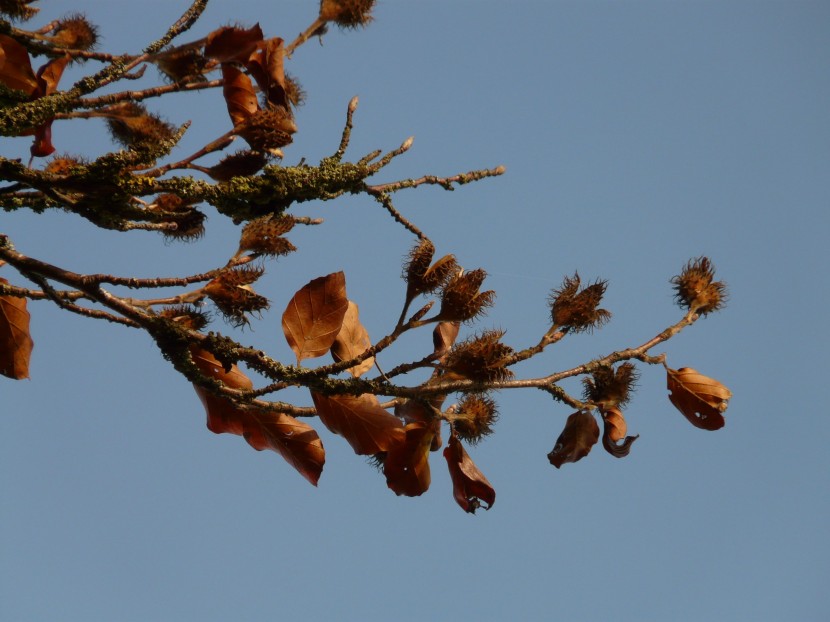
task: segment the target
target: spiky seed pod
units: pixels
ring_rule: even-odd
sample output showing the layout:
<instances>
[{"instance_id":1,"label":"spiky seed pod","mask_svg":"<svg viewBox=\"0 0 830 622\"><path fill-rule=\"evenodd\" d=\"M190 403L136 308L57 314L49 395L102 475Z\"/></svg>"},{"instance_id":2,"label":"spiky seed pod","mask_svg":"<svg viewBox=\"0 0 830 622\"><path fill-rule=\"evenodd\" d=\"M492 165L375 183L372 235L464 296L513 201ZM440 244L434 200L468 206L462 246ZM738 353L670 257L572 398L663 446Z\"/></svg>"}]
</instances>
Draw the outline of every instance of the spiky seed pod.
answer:
<instances>
[{"instance_id":1,"label":"spiky seed pod","mask_svg":"<svg viewBox=\"0 0 830 622\"><path fill-rule=\"evenodd\" d=\"M73 168L82 166L86 163L84 159L80 157L63 154L63 155L54 156L46 165L44 168L44 172L55 175L63 176L70 174Z\"/></svg>"},{"instance_id":2,"label":"spiky seed pod","mask_svg":"<svg viewBox=\"0 0 830 622\"><path fill-rule=\"evenodd\" d=\"M228 181L234 177L254 175L264 167L268 162L268 154L249 150L241 150L235 153L227 155L215 165L205 170L212 179L219 181Z\"/></svg>"},{"instance_id":3,"label":"spiky seed pod","mask_svg":"<svg viewBox=\"0 0 830 622\"><path fill-rule=\"evenodd\" d=\"M98 38L97 27L90 23L83 14L73 14L59 20L48 39L54 46L68 49L87 50L94 48Z\"/></svg>"},{"instance_id":4,"label":"spiky seed pod","mask_svg":"<svg viewBox=\"0 0 830 622\"><path fill-rule=\"evenodd\" d=\"M468 394L463 399L453 410L454 412L448 413L448 417L457 436L468 443L475 444L493 432L493 427L498 419L498 412L495 402L485 394Z\"/></svg>"},{"instance_id":5,"label":"spiky seed pod","mask_svg":"<svg viewBox=\"0 0 830 622\"><path fill-rule=\"evenodd\" d=\"M35 15L40 9L28 5L35 0L0 0L0 14L4 14L13 20L17 20L26 21Z\"/></svg>"},{"instance_id":6,"label":"spiky seed pod","mask_svg":"<svg viewBox=\"0 0 830 622\"><path fill-rule=\"evenodd\" d=\"M569 328L572 332L588 332L605 324L611 318L611 313L606 310L597 308L607 288L607 282L599 280L579 291L581 281L579 276L576 272L573 277L565 277L562 286L558 289L553 290L549 298L552 322L554 326Z\"/></svg>"},{"instance_id":7,"label":"spiky seed pod","mask_svg":"<svg viewBox=\"0 0 830 622\"><path fill-rule=\"evenodd\" d=\"M293 76L293 75L285 74L285 86L286 96L291 105L296 108L301 106L305 103L306 97L306 93L299 81Z\"/></svg>"},{"instance_id":8,"label":"spiky seed pod","mask_svg":"<svg viewBox=\"0 0 830 622\"><path fill-rule=\"evenodd\" d=\"M480 287L486 277L486 272L482 269L477 269L470 272L455 275L446 285L443 290L440 310L436 319L440 321L458 321L463 322L471 320L482 314L486 308L492 305L495 297L495 291L478 292Z\"/></svg>"},{"instance_id":9,"label":"spiky seed pod","mask_svg":"<svg viewBox=\"0 0 830 622\"><path fill-rule=\"evenodd\" d=\"M279 149L293 142L292 135L297 129L290 112L285 107L276 107L271 109L258 111L236 127L236 133L247 141L251 148L257 151L280 154Z\"/></svg>"},{"instance_id":10,"label":"spiky seed pod","mask_svg":"<svg viewBox=\"0 0 830 622\"><path fill-rule=\"evenodd\" d=\"M204 223L206 219L206 215L191 205L187 203L177 195L170 193L157 196L153 204L149 206L148 211L152 213L156 221L161 222L174 223L178 226L174 229L164 230L163 234L168 238L185 241L198 239L205 233Z\"/></svg>"},{"instance_id":11,"label":"spiky seed pod","mask_svg":"<svg viewBox=\"0 0 830 622\"><path fill-rule=\"evenodd\" d=\"M453 374L476 381L486 382L501 381L511 378L514 374L504 366L507 360L515 350L499 341L505 333L500 330L485 330L479 335L472 337L453 346L443 364L444 369Z\"/></svg>"},{"instance_id":12,"label":"spiky seed pod","mask_svg":"<svg viewBox=\"0 0 830 622\"><path fill-rule=\"evenodd\" d=\"M210 321L210 317L208 313L191 305L177 305L173 306L165 307L158 313L161 317L175 321L192 330L198 331L205 327Z\"/></svg>"},{"instance_id":13,"label":"spiky seed pod","mask_svg":"<svg viewBox=\"0 0 830 622\"><path fill-rule=\"evenodd\" d=\"M258 294L250 287L250 283L256 281L262 274L264 270L260 268L247 267L243 267L225 271L207 284L203 290L227 320L235 326L240 327L246 325L249 321L246 314L261 311L268 308L269 303L266 298Z\"/></svg>"},{"instance_id":14,"label":"spiky seed pod","mask_svg":"<svg viewBox=\"0 0 830 622\"><path fill-rule=\"evenodd\" d=\"M590 378L583 378L584 391L583 395L586 400L598 405L601 409L605 409L625 406L630 399L639 377L639 372L633 363L627 362L618 366L616 370L609 366L600 368L593 372Z\"/></svg>"},{"instance_id":15,"label":"spiky seed pod","mask_svg":"<svg viewBox=\"0 0 830 622\"><path fill-rule=\"evenodd\" d=\"M205 79L204 71L208 62L200 50L194 47L182 47L170 49L158 55L153 61L160 72L173 83L184 81L197 81Z\"/></svg>"},{"instance_id":16,"label":"spiky seed pod","mask_svg":"<svg viewBox=\"0 0 830 622\"><path fill-rule=\"evenodd\" d=\"M271 256L287 255L297 249L292 243L282 236L293 228L295 220L290 216L270 214L251 221L244 227L241 233L239 251L250 251L254 253Z\"/></svg>"},{"instance_id":17,"label":"spiky seed pod","mask_svg":"<svg viewBox=\"0 0 830 622\"><path fill-rule=\"evenodd\" d=\"M427 239L423 239L411 250L404 267L402 277L407 283L407 300L412 300L418 295L435 291L442 288L453 274L458 272L458 265L453 255L446 255L431 265L432 260L435 250L433 243Z\"/></svg>"},{"instance_id":18,"label":"spiky seed pod","mask_svg":"<svg viewBox=\"0 0 830 622\"><path fill-rule=\"evenodd\" d=\"M715 267L707 257L702 256L688 262L680 274L671 279L675 292L675 298L678 305L699 314L707 315L724 307L727 299L727 288L725 283L721 281L714 281Z\"/></svg>"},{"instance_id":19,"label":"spiky seed pod","mask_svg":"<svg viewBox=\"0 0 830 622\"><path fill-rule=\"evenodd\" d=\"M368 25L372 20L371 12L376 0L321 0L319 16L323 20L333 22L344 28L356 28Z\"/></svg>"},{"instance_id":20,"label":"spiky seed pod","mask_svg":"<svg viewBox=\"0 0 830 622\"><path fill-rule=\"evenodd\" d=\"M175 134L175 127L163 121L156 115L148 112L143 106L133 103L127 103L110 107L107 111L107 122L112 138L126 147L154 146L161 142L172 139Z\"/></svg>"}]
</instances>

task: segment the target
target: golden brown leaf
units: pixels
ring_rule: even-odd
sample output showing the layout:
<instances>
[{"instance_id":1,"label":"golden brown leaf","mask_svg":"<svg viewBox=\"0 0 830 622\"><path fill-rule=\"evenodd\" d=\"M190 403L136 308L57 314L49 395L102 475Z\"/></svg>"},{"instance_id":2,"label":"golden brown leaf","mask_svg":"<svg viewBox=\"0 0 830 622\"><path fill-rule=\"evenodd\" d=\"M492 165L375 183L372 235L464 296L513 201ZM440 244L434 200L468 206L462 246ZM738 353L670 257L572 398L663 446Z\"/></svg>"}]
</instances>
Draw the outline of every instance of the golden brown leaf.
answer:
<instances>
[{"instance_id":1,"label":"golden brown leaf","mask_svg":"<svg viewBox=\"0 0 830 622\"><path fill-rule=\"evenodd\" d=\"M577 411L569 416L564 429L558 438L552 451L547 455L551 464L559 469L564 463L576 462L587 455L599 438L599 427L594 416L589 411Z\"/></svg>"},{"instance_id":2,"label":"golden brown leaf","mask_svg":"<svg viewBox=\"0 0 830 622\"><path fill-rule=\"evenodd\" d=\"M295 293L282 316L282 326L284 334L289 345L295 353L299 362L305 359L322 356L331 348L341 328L348 306L344 274L342 271L312 280Z\"/></svg>"},{"instance_id":3,"label":"golden brown leaf","mask_svg":"<svg viewBox=\"0 0 830 622\"><path fill-rule=\"evenodd\" d=\"M260 109L251 79L234 65L223 63L221 68L224 82L223 87L223 93L227 106L229 115L234 126L238 126L254 115Z\"/></svg>"},{"instance_id":4,"label":"golden brown leaf","mask_svg":"<svg viewBox=\"0 0 830 622\"><path fill-rule=\"evenodd\" d=\"M331 349L332 356L336 362L355 358L371 347L371 341L367 331L359 320L359 310L356 303L349 301L347 310L344 316L340 331L337 335ZM370 357L347 370L353 377L358 377L371 369L375 361L374 357Z\"/></svg>"},{"instance_id":5,"label":"golden brown leaf","mask_svg":"<svg viewBox=\"0 0 830 622\"><path fill-rule=\"evenodd\" d=\"M223 63L232 62L246 63L248 59L259 43L263 41L263 33L258 23L249 29L245 29L237 27L222 27L212 32L207 36L204 51L205 56Z\"/></svg>"},{"instance_id":6,"label":"golden brown leaf","mask_svg":"<svg viewBox=\"0 0 830 622\"><path fill-rule=\"evenodd\" d=\"M312 396L319 418L329 430L344 437L358 455L373 455L387 452L397 444L405 442L404 427L400 420L381 407L379 401L374 395L366 394L359 396L326 396L312 391Z\"/></svg>"},{"instance_id":7,"label":"golden brown leaf","mask_svg":"<svg viewBox=\"0 0 830 622\"><path fill-rule=\"evenodd\" d=\"M282 38L273 38L260 42L247 61L246 66L264 94L267 102L273 106L288 108L290 103L287 93L283 62L284 58L283 42Z\"/></svg>"},{"instance_id":8,"label":"golden brown leaf","mask_svg":"<svg viewBox=\"0 0 830 622\"><path fill-rule=\"evenodd\" d=\"M708 430L716 430L721 428L725 425L724 412L732 395L728 388L716 380L703 375L691 368L682 368L675 370L667 368L667 386L670 392L669 398L673 405L696 427Z\"/></svg>"},{"instance_id":9,"label":"golden brown leaf","mask_svg":"<svg viewBox=\"0 0 830 622\"><path fill-rule=\"evenodd\" d=\"M29 330L30 315L27 309L27 302L25 298L10 296L0 296L0 374L13 379L24 379L29 377L29 366L33 343ZM6 279L0 278L0 283L9 284Z\"/></svg>"},{"instance_id":10,"label":"golden brown leaf","mask_svg":"<svg viewBox=\"0 0 830 622\"><path fill-rule=\"evenodd\" d=\"M433 337L434 353L440 355L439 362L443 362L456 340L460 329L460 322L453 321L451 322L439 322L433 331Z\"/></svg>"},{"instance_id":11,"label":"golden brown leaf","mask_svg":"<svg viewBox=\"0 0 830 622\"><path fill-rule=\"evenodd\" d=\"M413 496L419 496L428 490L431 482L430 468L428 460L434 434L434 428L431 423L419 422L414 422L406 425L404 429L405 435L403 442L394 444L389 450L384 461L384 473L386 477L388 487L398 495Z\"/></svg>"},{"instance_id":12,"label":"golden brown leaf","mask_svg":"<svg viewBox=\"0 0 830 622\"><path fill-rule=\"evenodd\" d=\"M626 436L627 429L627 425L622 412L618 407L601 410L604 425L602 443L604 448L613 456L619 458L627 456L633 443L640 435ZM621 440L622 444L616 444Z\"/></svg>"},{"instance_id":13,"label":"golden brown leaf","mask_svg":"<svg viewBox=\"0 0 830 622\"><path fill-rule=\"evenodd\" d=\"M456 435L452 434L443 454L448 464L449 471L453 485L453 492L455 500L464 511L473 513L481 506L482 502L486 503L485 510L489 510L494 503L496 494L494 489L487 479L471 459Z\"/></svg>"},{"instance_id":14,"label":"golden brown leaf","mask_svg":"<svg viewBox=\"0 0 830 622\"><path fill-rule=\"evenodd\" d=\"M194 388L206 410L208 429L215 433L228 433L240 435L256 450L271 449L280 455L305 478L316 487L325 462L325 454L322 442L312 427L286 414L252 409L242 409L229 400L216 395L195 384ZM221 364L211 353L192 347L191 352L194 363L205 375L223 382L226 386L237 389L250 390L253 386L249 378L234 365L226 372Z\"/></svg>"},{"instance_id":15,"label":"golden brown leaf","mask_svg":"<svg viewBox=\"0 0 830 622\"><path fill-rule=\"evenodd\" d=\"M23 91L29 95L34 94L38 87L38 82L31 65L28 53L25 47L7 35L0 35L0 82L12 89Z\"/></svg>"},{"instance_id":16,"label":"golden brown leaf","mask_svg":"<svg viewBox=\"0 0 830 622\"><path fill-rule=\"evenodd\" d=\"M40 68L37 73L38 91L39 96L51 95L57 90L57 86L64 70L71 60L70 55L66 54L63 56L52 59Z\"/></svg>"}]
</instances>

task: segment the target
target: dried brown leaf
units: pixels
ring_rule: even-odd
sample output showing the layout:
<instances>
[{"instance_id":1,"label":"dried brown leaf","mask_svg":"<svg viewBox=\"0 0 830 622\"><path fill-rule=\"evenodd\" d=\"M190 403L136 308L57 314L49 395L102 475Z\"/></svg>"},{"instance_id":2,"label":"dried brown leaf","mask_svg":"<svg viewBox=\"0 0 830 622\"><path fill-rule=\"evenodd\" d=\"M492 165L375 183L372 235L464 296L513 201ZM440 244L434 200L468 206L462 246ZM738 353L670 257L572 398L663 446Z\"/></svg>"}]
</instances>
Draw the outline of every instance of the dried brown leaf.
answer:
<instances>
[{"instance_id":1,"label":"dried brown leaf","mask_svg":"<svg viewBox=\"0 0 830 622\"><path fill-rule=\"evenodd\" d=\"M473 513L485 503L485 510L489 510L494 503L496 494L494 488L468 455L462 444L453 433L443 454L447 462L453 486L454 497L459 506L466 512Z\"/></svg>"},{"instance_id":2,"label":"dried brown leaf","mask_svg":"<svg viewBox=\"0 0 830 622\"><path fill-rule=\"evenodd\" d=\"M13 379L24 379L29 377L29 366L33 343L29 330L30 320L30 315L27 309L27 302L25 298L9 296L0 296L0 374ZM0 283L9 284L6 279L0 278Z\"/></svg>"},{"instance_id":3,"label":"dried brown leaf","mask_svg":"<svg viewBox=\"0 0 830 622\"><path fill-rule=\"evenodd\" d=\"M57 86L64 70L71 60L70 55L66 54L63 56L54 58L39 68L37 73L38 91L39 96L51 95L57 90Z\"/></svg>"},{"instance_id":4,"label":"dried brown leaf","mask_svg":"<svg viewBox=\"0 0 830 622\"><path fill-rule=\"evenodd\" d=\"M229 433L242 436L255 450L271 449L280 455L305 478L316 487L325 462L325 452L321 440L312 427L284 413L241 408L230 401L194 384L194 388L206 410L208 429L215 433ZM250 390L253 386L249 378L234 365L226 372L220 362L208 352L194 347L191 352L194 363L205 375L223 382L226 386L237 389Z\"/></svg>"},{"instance_id":5,"label":"dried brown leaf","mask_svg":"<svg viewBox=\"0 0 830 622\"><path fill-rule=\"evenodd\" d=\"M551 464L559 468L565 463L576 462L587 455L599 439L599 426L594 416L589 411L577 411L569 416L564 429L558 438L552 451L547 455Z\"/></svg>"},{"instance_id":6,"label":"dried brown leaf","mask_svg":"<svg viewBox=\"0 0 830 622\"><path fill-rule=\"evenodd\" d=\"M384 473L386 477L388 487L398 495L413 496L419 496L428 490L431 482L430 466L428 460L434 434L434 428L431 423L419 422L414 422L406 425L404 429L405 435L403 442L394 444L388 452L384 464Z\"/></svg>"},{"instance_id":7,"label":"dried brown leaf","mask_svg":"<svg viewBox=\"0 0 830 622\"><path fill-rule=\"evenodd\" d=\"M230 62L246 63L253 52L263 40L263 33L258 23L248 29L236 27L222 27L212 32L207 36L204 51L205 56L223 63Z\"/></svg>"},{"instance_id":8,"label":"dried brown leaf","mask_svg":"<svg viewBox=\"0 0 830 622\"><path fill-rule=\"evenodd\" d=\"M221 67L224 81L223 88L223 93L232 123L237 126L251 118L259 109L259 105L253 85L249 77L234 65L223 63Z\"/></svg>"},{"instance_id":9,"label":"dried brown leaf","mask_svg":"<svg viewBox=\"0 0 830 622\"><path fill-rule=\"evenodd\" d=\"M627 456L633 443L640 435L626 436L627 430L627 425L621 410L616 407L606 409L602 410L603 424L604 424L603 431L602 443L607 452L613 456L619 458Z\"/></svg>"},{"instance_id":10,"label":"dried brown leaf","mask_svg":"<svg viewBox=\"0 0 830 622\"><path fill-rule=\"evenodd\" d=\"M365 327L360 323L358 305L350 300L339 331L331 348L332 356L336 362L352 359L360 355L372 346L371 340ZM358 377L371 369L375 361L374 357L370 357L347 370L353 377Z\"/></svg>"},{"instance_id":11,"label":"dried brown leaf","mask_svg":"<svg viewBox=\"0 0 830 622\"><path fill-rule=\"evenodd\" d=\"M372 455L388 452L397 444L405 442L404 427L400 420L381 407L379 401L374 395L366 394L359 396L326 396L312 391L312 396L319 418L329 430L344 437L358 455Z\"/></svg>"},{"instance_id":12,"label":"dried brown leaf","mask_svg":"<svg viewBox=\"0 0 830 622\"><path fill-rule=\"evenodd\" d=\"M28 53L25 47L7 35L0 35L0 82L12 89L23 91L29 95L33 95L38 88L38 81L32 68Z\"/></svg>"},{"instance_id":13,"label":"dried brown leaf","mask_svg":"<svg viewBox=\"0 0 830 622\"><path fill-rule=\"evenodd\" d=\"M708 430L716 430L722 428L725 424L723 413L726 409L732 394L728 388L716 380L703 375L691 368L682 368L675 370L667 368L667 386L670 392L669 398L673 405L696 427Z\"/></svg>"},{"instance_id":14,"label":"dried brown leaf","mask_svg":"<svg viewBox=\"0 0 830 622\"><path fill-rule=\"evenodd\" d=\"M439 322L433 331L433 337L434 353L440 355L439 362L443 362L456 340L458 336L460 328L460 322L454 321L450 322Z\"/></svg>"},{"instance_id":15,"label":"dried brown leaf","mask_svg":"<svg viewBox=\"0 0 830 622\"><path fill-rule=\"evenodd\" d=\"M284 334L289 345L295 353L299 362L305 359L321 356L331 348L341 328L348 306L344 274L342 271L312 280L298 291L289 303L282 317L282 326Z\"/></svg>"},{"instance_id":16,"label":"dried brown leaf","mask_svg":"<svg viewBox=\"0 0 830 622\"><path fill-rule=\"evenodd\" d=\"M279 38L272 38L267 40L260 42L247 61L246 66L264 94L268 105L288 108L290 103L287 93L284 69L284 57L283 40Z\"/></svg>"}]
</instances>

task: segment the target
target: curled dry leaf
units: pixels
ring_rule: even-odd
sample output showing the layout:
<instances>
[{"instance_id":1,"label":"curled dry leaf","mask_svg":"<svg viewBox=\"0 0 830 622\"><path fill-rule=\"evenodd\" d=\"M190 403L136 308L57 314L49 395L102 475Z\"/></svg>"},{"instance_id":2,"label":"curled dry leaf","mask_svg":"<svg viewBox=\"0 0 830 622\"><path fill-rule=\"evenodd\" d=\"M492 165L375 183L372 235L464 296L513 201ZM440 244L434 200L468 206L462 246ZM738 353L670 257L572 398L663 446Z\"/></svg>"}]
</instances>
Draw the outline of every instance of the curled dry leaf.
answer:
<instances>
[{"instance_id":1,"label":"curled dry leaf","mask_svg":"<svg viewBox=\"0 0 830 622\"><path fill-rule=\"evenodd\" d=\"M27 302L25 298L10 296L0 296L0 374L13 379L24 379L29 377L29 365L33 342L29 331L30 315L27 309ZM0 283L9 284L6 279L0 278Z\"/></svg>"},{"instance_id":2,"label":"curled dry leaf","mask_svg":"<svg viewBox=\"0 0 830 622\"><path fill-rule=\"evenodd\" d=\"M284 334L289 345L295 353L299 362L305 359L322 356L331 348L342 326L349 302L346 295L345 277L342 271L312 280L298 291L289 303L282 317L282 326Z\"/></svg>"},{"instance_id":3,"label":"curled dry leaf","mask_svg":"<svg viewBox=\"0 0 830 622\"><path fill-rule=\"evenodd\" d=\"M312 392L312 396L319 418L329 430L344 437L357 455L373 455L390 451L397 444L402 444L405 440L404 427L400 420L381 407L379 401L374 395L366 394L359 396L327 396Z\"/></svg>"},{"instance_id":4,"label":"curled dry leaf","mask_svg":"<svg viewBox=\"0 0 830 622\"><path fill-rule=\"evenodd\" d=\"M604 448L613 456L619 458L627 456L630 452L631 445L640 435L626 436L627 429L627 425L622 412L619 408L615 407L602 410L602 414L604 426L602 442Z\"/></svg>"},{"instance_id":5,"label":"curled dry leaf","mask_svg":"<svg viewBox=\"0 0 830 622\"><path fill-rule=\"evenodd\" d=\"M670 392L669 398L673 405L696 427L707 430L716 430L722 428L725 424L723 413L726 409L732 394L728 388L716 380L703 375L691 368L681 368L677 370L667 368L667 386Z\"/></svg>"},{"instance_id":6,"label":"curled dry leaf","mask_svg":"<svg viewBox=\"0 0 830 622\"><path fill-rule=\"evenodd\" d=\"M246 65L252 75L265 95L266 101L273 106L288 108L290 103L287 95L284 68L284 57L283 40L279 38L272 38L259 43L256 50L252 53Z\"/></svg>"},{"instance_id":7,"label":"curled dry leaf","mask_svg":"<svg viewBox=\"0 0 830 622\"><path fill-rule=\"evenodd\" d=\"M248 29L236 27L223 27L212 32L207 36L204 51L205 56L216 60L222 63L235 62L246 63L251 55L263 39L263 33L258 23Z\"/></svg>"},{"instance_id":8,"label":"curled dry leaf","mask_svg":"<svg viewBox=\"0 0 830 622\"><path fill-rule=\"evenodd\" d=\"M349 301L347 310L343 319L340 331L337 335L331 349L332 356L336 362L352 359L360 355L371 347L371 341L367 331L359 320L359 310L356 303ZM374 364L374 357L370 357L347 370L353 377L358 377L370 370Z\"/></svg>"},{"instance_id":9,"label":"curled dry leaf","mask_svg":"<svg viewBox=\"0 0 830 622\"><path fill-rule=\"evenodd\" d=\"M404 429L405 435L403 442L396 443L388 450L384 463L384 473L386 477L388 487L398 495L413 496L419 496L428 490L431 482L430 468L428 460L434 434L434 428L431 423L419 422L414 422L406 425Z\"/></svg>"},{"instance_id":10,"label":"curled dry leaf","mask_svg":"<svg viewBox=\"0 0 830 622\"><path fill-rule=\"evenodd\" d=\"M443 363L449 351L454 344L458 336L460 328L460 322L454 321L438 322L433 332L433 337L434 353L440 355L439 362Z\"/></svg>"},{"instance_id":11,"label":"curled dry leaf","mask_svg":"<svg viewBox=\"0 0 830 622\"><path fill-rule=\"evenodd\" d=\"M489 510L494 503L496 494L491 484L471 459L456 435L452 434L443 454L448 464L449 471L453 485L453 492L455 500L464 511L473 513L485 503L485 510Z\"/></svg>"},{"instance_id":12,"label":"curled dry leaf","mask_svg":"<svg viewBox=\"0 0 830 622\"><path fill-rule=\"evenodd\" d=\"M38 88L38 81L32 69L28 53L25 47L7 35L0 35L0 82L11 89L22 91L29 95L33 95Z\"/></svg>"},{"instance_id":13,"label":"curled dry leaf","mask_svg":"<svg viewBox=\"0 0 830 622\"><path fill-rule=\"evenodd\" d=\"M407 424L418 422L429 424L432 428L433 435L430 450L437 451L442 446L441 427L441 419L434 415L432 410L424 402L414 399L408 399L395 405L395 415L400 418ZM442 395L438 395L429 400L429 404L439 411L446 397Z\"/></svg>"},{"instance_id":14,"label":"curled dry leaf","mask_svg":"<svg viewBox=\"0 0 830 622\"><path fill-rule=\"evenodd\" d=\"M552 451L547 455L551 464L559 468L565 463L578 461L589 454L593 446L599 440L599 427L594 416L589 411L577 411L569 416L564 429L558 438Z\"/></svg>"},{"instance_id":15,"label":"curled dry leaf","mask_svg":"<svg viewBox=\"0 0 830 622\"><path fill-rule=\"evenodd\" d=\"M229 400L211 393L207 390L194 384L194 388L206 410L208 429L215 433L229 433L242 436L255 450L271 449L279 454L306 479L316 487L325 462L325 453L322 443L314 428L286 414L252 409L242 409ZM226 372L220 362L209 352L192 347L191 352L194 363L205 375L223 382L226 386L237 389L250 390L253 386L251 380L234 365Z\"/></svg>"},{"instance_id":16,"label":"curled dry leaf","mask_svg":"<svg viewBox=\"0 0 830 622\"><path fill-rule=\"evenodd\" d=\"M234 65L223 63L221 68L223 77L223 93L232 123L237 126L246 121L260 109L253 85L249 77Z\"/></svg>"}]
</instances>

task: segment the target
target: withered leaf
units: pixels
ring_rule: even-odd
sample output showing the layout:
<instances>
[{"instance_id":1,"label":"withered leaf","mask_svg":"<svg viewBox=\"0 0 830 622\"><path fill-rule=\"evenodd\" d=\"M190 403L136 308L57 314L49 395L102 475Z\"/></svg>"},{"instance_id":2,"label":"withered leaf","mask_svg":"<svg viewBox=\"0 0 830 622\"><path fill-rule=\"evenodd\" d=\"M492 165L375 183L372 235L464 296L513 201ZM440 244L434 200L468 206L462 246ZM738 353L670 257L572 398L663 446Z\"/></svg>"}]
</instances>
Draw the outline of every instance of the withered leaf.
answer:
<instances>
[{"instance_id":1,"label":"withered leaf","mask_svg":"<svg viewBox=\"0 0 830 622\"><path fill-rule=\"evenodd\" d=\"M29 95L34 94L38 87L38 81L32 69L28 53L25 47L7 35L0 35L0 82L12 89L23 91Z\"/></svg>"},{"instance_id":2,"label":"withered leaf","mask_svg":"<svg viewBox=\"0 0 830 622\"><path fill-rule=\"evenodd\" d=\"M400 420L381 407L375 395L365 394L358 396L326 396L312 391L312 396L319 418L329 430L344 437L357 455L373 455L387 452L397 444L405 442L404 427Z\"/></svg>"},{"instance_id":3,"label":"withered leaf","mask_svg":"<svg viewBox=\"0 0 830 622\"><path fill-rule=\"evenodd\" d=\"M547 455L551 464L559 468L565 463L578 461L589 453L599 438L599 426L594 416L589 411L577 411L569 416L564 429L558 438L552 451Z\"/></svg>"},{"instance_id":4,"label":"withered leaf","mask_svg":"<svg viewBox=\"0 0 830 622\"><path fill-rule=\"evenodd\" d=\"M223 63L221 67L224 81L223 86L223 93L232 123L237 126L249 119L259 108L258 102L251 79L234 65Z\"/></svg>"},{"instance_id":5,"label":"withered leaf","mask_svg":"<svg viewBox=\"0 0 830 622\"><path fill-rule=\"evenodd\" d=\"M24 379L29 377L29 366L33 343L29 330L30 320L26 299L13 296L0 296L0 374L13 379ZM9 284L6 279L0 278L0 283Z\"/></svg>"},{"instance_id":6,"label":"withered leaf","mask_svg":"<svg viewBox=\"0 0 830 622\"><path fill-rule=\"evenodd\" d=\"M284 334L289 345L295 353L299 362L305 359L322 356L331 348L341 328L348 306L344 274L342 271L314 279L297 291L289 303L282 317L282 326Z\"/></svg>"},{"instance_id":7,"label":"withered leaf","mask_svg":"<svg viewBox=\"0 0 830 622\"><path fill-rule=\"evenodd\" d=\"M473 513L485 502L485 510L489 510L494 503L496 494L494 488L472 460L455 434L451 434L448 444L443 453L447 462L453 486L454 497L459 506L466 512Z\"/></svg>"},{"instance_id":8,"label":"withered leaf","mask_svg":"<svg viewBox=\"0 0 830 622\"><path fill-rule=\"evenodd\" d=\"M252 53L263 39L263 33L258 23L248 29L236 27L222 27L212 32L207 36L204 51L205 56L223 63L230 62L246 63Z\"/></svg>"},{"instance_id":9,"label":"withered leaf","mask_svg":"<svg viewBox=\"0 0 830 622\"><path fill-rule=\"evenodd\" d=\"M208 429L215 433L229 433L242 436L256 450L270 449L278 453L307 480L316 486L325 462L325 452L320 438L312 427L284 413L277 413L255 409L242 409L229 400L211 393L207 390L194 384L194 388L206 410ZM221 381L230 388L251 390L252 381L233 364L227 373L220 362L209 352L193 347L191 352L194 363L206 375Z\"/></svg>"},{"instance_id":10,"label":"withered leaf","mask_svg":"<svg viewBox=\"0 0 830 622\"><path fill-rule=\"evenodd\" d=\"M371 341L367 331L359 320L359 310L356 303L349 301L347 310L344 316L341 328L331 348L331 354L336 362L353 359L361 354L371 347ZM374 364L374 357L370 357L347 370L353 377L358 377L370 370Z\"/></svg>"},{"instance_id":11,"label":"withered leaf","mask_svg":"<svg viewBox=\"0 0 830 622\"><path fill-rule=\"evenodd\" d=\"M619 458L627 456L630 452L631 445L640 435L626 436L627 429L627 425L622 412L619 408L613 407L602 411L603 421L604 425L602 443L607 452L613 456ZM622 444L616 444L621 440Z\"/></svg>"},{"instance_id":12,"label":"withered leaf","mask_svg":"<svg viewBox=\"0 0 830 622\"><path fill-rule=\"evenodd\" d=\"M669 398L673 405L695 426L702 429L713 431L721 428L725 425L724 412L732 395L728 388L716 380L703 375L691 368L682 368L675 370L667 368L667 386L670 392Z\"/></svg>"},{"instance_id":13,"label":"withered leaf","mask_svg":"<svg viewBox=\"0 0 830 622\"><path fill-rule=\"evenodd\" d=\"M444 362L447 354L454 344L458 336L460 328L460 322L454 321L446 321L438 323L433 331L433 337L434 353L440 355L439 362Z\"/></svg>"},{"instance_id":14,"label":"withered leaf","mask_svg":"<svg viewBox=\"0 0 830 622\"><path fill-rule=\"evenodd\" d=\"M413 496L419 496L428 490L431 482L430 466L428 460L434 434L434 426L430 423L414 422L406 425L404 429L405 435L404 441L393 445L388 451L384 464L384 473L386 477L388 487L398 495Z\"/></svg>"},{"instance_id":15,"label":"withered leaf","mask_svg":"<svg viewBox=\"0 0 830 622\"><path fill-rule=\"evenodd\" d=\"M415 422L420 422L429 424L432 428L433 437L430 448L431 451L437 451L443 445L441 434L441 419L433 415L432 409L431 411L424 402L414 399L409 399L396 405L394 410L396 416L400 418L407 424ZM440 409L447 396L439 395L428 400L430 405L436 409Z\"/></svg>"},{"instance_id":16,"label":"withered leaf","mask_svg":"<svg viewBox=\"0 0 830 622\"><path fill-rule=\"evenodd\" d=\"M71 60L70 55L66 54L63 56L52 59L41 67L37 72L38 96L52 95L57 89L58 84L64 70Z\"/></svg>"},{"instance_id":17,"label":"withered leaf","mask_svg":"<svg viewBox=\"0 0 830 622\"><path fill-rule=\"evenodd\" d=\"M246 65L252 75L265 95L266 101L273 106L290 107L286 89L284 70L284 59L283 40L279 38L272 38L267 40L260 42L247 61Z\"/></svg>"}]
</instances>

